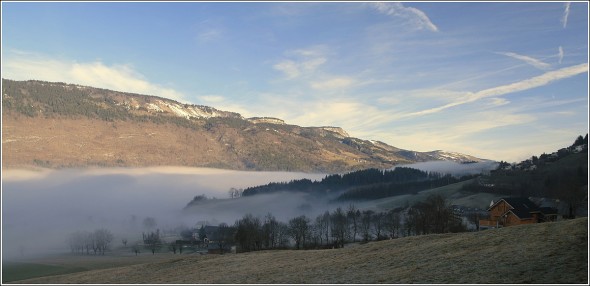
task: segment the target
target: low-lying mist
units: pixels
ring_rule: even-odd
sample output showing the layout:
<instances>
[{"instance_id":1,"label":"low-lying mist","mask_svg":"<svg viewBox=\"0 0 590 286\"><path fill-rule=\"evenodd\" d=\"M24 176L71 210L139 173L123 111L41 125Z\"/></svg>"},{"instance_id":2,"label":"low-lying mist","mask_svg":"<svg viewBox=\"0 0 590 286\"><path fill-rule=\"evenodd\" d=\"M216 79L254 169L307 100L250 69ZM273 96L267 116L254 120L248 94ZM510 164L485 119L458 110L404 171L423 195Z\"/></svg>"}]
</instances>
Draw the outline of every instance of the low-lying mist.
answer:
<instances>
[{"instance_id":1,"label":"low-lying mist","mask_svg":"<svg viewBox=\"0 0 590 286\"><path fill-rule=\"evenodd\" d=\"M332 210L339 206L345 207L350 203L328 204L331 197L318 198L304 193L283 192L230 199L229 190L233 188L241 189L276 182L286 182L297 179L321 180L327 174L313 174L286 172L252 172L199 168L177 167L155 167L151 168L124 168L43 170L4 170L2 176L2 259L34 256L68 251L67 236L77 231L93 231L100 228L106 228L114 234L113 245L120 245L123 238L132 243L141 239L144 228L143 219L150 217L156 219L156 229L171 230L182 226L192 228L206 223L212 225L223 223L231 225L246 214L250 213L261 218L270 213L283 222L302 214L312 219L321 213ZM413 164L404 166L427 171L452 174L458 176L489 171L497 166L496 162L485 162L466 164L439 161ZM205 202L183 209L197 195L204 195L208 198Z\"/></svg>"},{"instance_id":2,"label":"low-lying mist","mask_svg":"<svg viewBox=\"0 0 590 286\"><path fill-rule=\"evenodd\" d=\"M229 188L239 188L304 178L319 180L326 175L285 172L251 172L196 168L183 168L162 167L158 168L128 168L49 170L4 170L2 176L2 249L3 259L68 251L67 238L71 233L80 230L92 231L99 228L106 228L115 235L113 245L119 245L124 237L131 242L140 240L144 229L143 220L148 217L156 218L157 228L164 230L181 226L192 227L199 223L208 222L215 225L222 222L232 224L246 213L263 216L267 212L272 212L278 219L289 218L292 209L309 210L304 198L297 194L288 197L266 196L225 200L212 200L206 205L189 212L183 212L183 208L197 195L204 195L210 198L228 199Z\"/></svg>"},{"instance_id":3,"label":"low-lying mist","mask_svg":"<svg viewBox=\"0 0 590 286\"><path fill-rule=\"evenodd\" d=\"M431 172L435 172L443 174L450 174L454 176L458 177L466 175L471 175L488 172L497 168L499 162L491 161L486 161L471 163L459 163L452 161L430 161L426 162L422 162L404 165L400 165L399 167L407 167L417 169L422 171Z\"/></svg>"}]
</instances>

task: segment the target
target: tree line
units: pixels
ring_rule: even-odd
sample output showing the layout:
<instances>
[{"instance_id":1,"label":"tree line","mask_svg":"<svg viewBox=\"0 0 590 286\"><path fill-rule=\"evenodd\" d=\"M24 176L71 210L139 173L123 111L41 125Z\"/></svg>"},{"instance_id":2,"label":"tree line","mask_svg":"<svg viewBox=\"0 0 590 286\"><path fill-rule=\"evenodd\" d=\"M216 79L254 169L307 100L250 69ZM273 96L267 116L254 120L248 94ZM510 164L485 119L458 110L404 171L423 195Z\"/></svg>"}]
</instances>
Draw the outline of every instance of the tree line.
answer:
<instances>
[{"instance_id":1,"label":"tree line","mask_svg":"<svg viewBox=\"0 0 590 286\"><path fill-rule=\"evenodd\" d=\"M324 194L353 187L384 184L401 184L411 182L418 182L439 179L445 176L435 172L428 172L406 167L397 167L394 169L385 171L373 168L351 172L343 175L337 174L329 175L325 177L320 181L314 181L306 179L293 180L289 182L271 183L259 186L246 188L241 195L246 196L250 196L258 194L264 194L283 191L300 192L304 192L316 194Z\"/></svg>"},{"instance_id":2,"label":"tree line","mask_svg":"<svg viewBox=\"0 0 590 286\"><path fill-rule=\"evenodd\" d=\"M229 246L236 245L238 252L284 249L311 249L342 248L348 243L363 243L407 236L466 231L461 219L455 216L448 202L439 195L431 195L425 201L401 208L380 212L368 209L364 211L351 204L346 208L339 207L331 211L326 211L314 217L303 215L292 218L285 222L279 220L270 213L262 217L246 214L231 225L222 223L215 227L213 232L206 233L203 225L197 232L186 228L178 233L182 239L167 242L163 239L159 229L142 233L142 239L130 245L129 249L137 255L144 249L153 254L165 249L174 253L182 254L184 246L203 248L212 244L222 253L228 251ZM67 238L72 253L103 255L113 240L111 232L105 229L98 229L93 232L79 231L73 233ZM145 226L153 229L155 222L152 217L143 221ZM122 239L123 244L127 247L127 239Z\"/></svg>"},{"instance_id":3,"label":"tree line","mask_svg":"<svg viewBox=\"0 0 590 286\"><path fill-rule=\"evenodd\" d=\"M270 212L263 218L256 217L251 214L247 214L235 222L233 229L234 233L233 237L240 250L245 252L272 249L285 249L291 246L298 249L342 248L346 243L357 242L365 242L396 238L404 236L466 231L466 227L462 223L461 219L454 215L450 206L444 198L438 195L429 196L424 202L416 203L410 207L391 210L384 212L378 212L371 210L360 210L352 204L346 209L339 207L331 212L327 211L313 218L302 215L291 219L287 222L278 221Z\"/></svg>"}]
</instances>

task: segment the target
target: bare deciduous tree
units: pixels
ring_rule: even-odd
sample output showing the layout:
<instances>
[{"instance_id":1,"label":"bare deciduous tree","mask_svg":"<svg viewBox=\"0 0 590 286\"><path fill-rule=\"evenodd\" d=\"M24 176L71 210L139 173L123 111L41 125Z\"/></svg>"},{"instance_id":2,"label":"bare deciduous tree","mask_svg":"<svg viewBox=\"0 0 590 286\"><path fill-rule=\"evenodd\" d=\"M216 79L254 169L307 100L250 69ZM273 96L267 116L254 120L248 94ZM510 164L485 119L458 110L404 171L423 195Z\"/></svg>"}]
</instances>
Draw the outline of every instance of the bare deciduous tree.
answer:
<instances>
[{"instance_id":1,"label":"bare deciduous tree","mask_svg":"<svg viewBox=\"0 0 590 286\"><path fill-rule=\"evenodd\" d=\"M363 241L367 242L371 240L372 238L371 234L373 215L374 215L374 211L370 210L366 210L362 212L361 221L361 225L360 223L362 236L363 237Z\"/></svg>"},{"instance_id":2,"label":"bare deciduous tree","mask_svg":"<svg viewBox=\"0 0 590 286\"><path fill-rule=\"evenodd\" d=\"M331 234L335 241L335 246L340 247L344 247L348 227L346 215L342 209L339 206L331 215Z\"/></svg>"},{"instance_id":3,"label":"bare deciduous tree","mask_svg":"<svg viewBox=\"0 0 590 286\"><path fill-rule=\"evenodd\" d=\"M262 225L260 219L257 217L255 217L251 214L247 214L241 219L235 222L235 227L236 231L235 238L241 249L241 251L252 251L260 249L262 246L263 235L262 234Z\"/></svg>"},{"instance_id":4,"label":"bare deciduous tree","mask_svg":"<svg viewBox=\"0 0 590 286\"><path fill-rule=\"evenodd\" d=\"M93 233L94 237L95 246L99 253L100 252L103 256L105 253L113 239L113 235L109 230L105 229L98 229Z\"/></svg>"},{"instance_id":5,"label":"bare deciduous tree","mask_svg":"<svg viewBox=\"0 0 590 286\"><path fill-rule=\"evenodd\" d=\"M159 250L162 246L162 242L160 236L159 229L157 229L156 232L151 232L146 235L144 232L143 237L144 246L148 249L151 250L153 255L154 255L157 250Z\"/></svg>"},{"instance_id":6,"label":"bare deciduous tree","mask_svg":"<svg viewBox=\"0 0 590 286\"><path fill-rule=\"evenodd\" d=\"M391 210L387 212L385 220L385 227L389 234L390 239L391 238L395 238L400 235L399 234L399 230L401 225L401 220L400 213L394 210Z\"/></svg>"},{"instance_id":7,"label":"bare deciduous tree","mask_svg":"<svg viewBox=\"0 0 590 286\"><path fill-rule=\"evenodd\" d=\"M289 221L289 225L290 233L295 242L296 249L305 248L306 242L306 238L308 237L309 229L309 219L304 215L294 218Z\"/></svg>"},{"instance_id":8,"label":"bare deciduous tree","mask_svg":"<svg viewBox=\"0 0 590 286\"><path fill-rule=\"evenodd\" d=\"M359 222L361 215L360 210L356 208L353 204L350 204L349 208L347 212L347 217L350 224L351 232L351 237L353 242L356 242L356 237L358 233Z\"/></svg>"},{"instance_id":9,"label":"bare deciduous tree","mask_svg":"<svg viewBox=\"0 0 590 286\"><path fill-rule=\"evenodd\" d=\"M136 255L136 256L141 252L140 250L140 246L138 242L137 242L131 247L132 253L133 251Z\"/></svg>"},{"instance_id":10,"label":"bare deciduous tree","mask_svg":"<svg viewBox=\"0 0 590 286\"><path fill-rule=\"evenodd\" d=\"M79 231L72 233L68 238L68 243L72 252L75 253L82 253L86 250L86 254L90 254L90 249L92 249L95 254L104 254L113 239L113 235L109 230L105 229L98 229L93 232Z\"/></svg>"},{"instance_id":11,"label":"bare deciduous tree","mask_svg":"<svg viewBox=\"0 0 590 286\"><path fill-rule=\"evenodd\" d=\"M384 239L383 232L385 225L385 213L381 212L377 212L379 213L375 213L372 220L373 224L373 233L375 234L376 240L380 240Z\"/></svg>"},{"instance_id":12,"label":"bare deciduous tree","mask_svg":"<svg viewBox=\"0 0 590 286\"><path fill-rule=\"evenodd\" d=\"M263 233L263 244L265 248L269 249L273 249L277 247L279 243L279 236L278 238L280 224L272 214L268 213L265 217L263 227L262 225Z\"/></svg>"}]
</instances>

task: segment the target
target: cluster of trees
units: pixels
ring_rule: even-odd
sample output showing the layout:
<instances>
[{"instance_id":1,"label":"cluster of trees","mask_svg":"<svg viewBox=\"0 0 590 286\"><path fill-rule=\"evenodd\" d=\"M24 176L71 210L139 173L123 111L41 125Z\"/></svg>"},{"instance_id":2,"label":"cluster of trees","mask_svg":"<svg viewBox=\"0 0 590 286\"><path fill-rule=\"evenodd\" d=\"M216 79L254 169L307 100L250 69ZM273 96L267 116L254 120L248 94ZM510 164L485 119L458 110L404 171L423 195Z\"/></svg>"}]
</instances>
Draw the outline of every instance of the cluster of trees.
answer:
<instances>
[{"instance_id":1,"label":"cluster of trees","mask_svg":"<svg viewBox=\"0 0 590 286\"><path fill-rule=\"evenodd\" d=\"M413 233L416 235L420 235L436 233L461 232L466 231L466 227L462 224L462 220L454 215L452 210L444 198L440 196L430 196L424 202L419 202L409 209L404 224L407 235L411 235Z\"/></svg>"},{"instance_id":2,"label":"cluster of trees","mask_svg":"<svg viewBox=\"0 0 590 286\"><path fill-rule=\"evenodd\" d=\"M268 214L262 219L249 214L238 220L231 231L235 232L233 236L241 251L254 251L268 249L281 249L289 247L291 243L297 249L338 248L350 242L364 242L395 238L403 236L466 231L460 219L455 217L449 205L443 197L437 195L428 197L426 201L418 203L405 209L398 209L385 212L377 212L370 210L360 210L351 204L347 209L337 208L331 212L327 211L313 219L303 215L291 219L285 223L277 220L272 214Z\"/></svg>"},{"instance_id":3,"label":"cluster of trees","mask_svg":"<svg viewBox=\"0 0 590 286\"><path fill-rule=\"evenodd\" d=\"M189 202L185 208L189 208L189 207L205 203L210 200L212 199L210 198L203 194L195 196L190 202Z\"/></svg>"},{"instance_id":4,"label":"cluster of trees","mask_svg":"<svg viewBox=\"0 0 590 286\"><path fill-rule=\"evenodd\" d=\"M239 188L241 189L234 188L230 188L229 192L228 190L229 197L233 199L234 198L238 198L242 196L243 190L243 189Z\"/></svg>"},{"instance_id":5,"label":"cluster of trees","mask_svg":"<svg viewBox=\"0 0 590 286\"><path fill-rule=\"evenodd\" d=\"M263 219L248 213L231 225L223 223L208 230L203 226L198 231L198 239L189 228L180 232L182 239L168 242L163 239L159 229L142 233L142 239L130 245L129 249L137 255L145 248L153 254L163 249L181 253L186 245L201 247L212 244L222 253L228 250L230 245L237 245L239 252L290 248L305 249L340 248L349 243L389 239L405 236L465 231L460 219L456 218L446 200L439 195L434 195L414 205L383 212L376 212L372 210L360 210L351 203L346 209L339 207L331 211L327 211L313 218L302 215L292 218L285 222L279 221L269 212ZM113 239L111 232L105 229L98 229L93 232L79 231L72 233L67 239L72 253L100 254L104 255ZM155 228L155 218L146 218L143 223L146 228ZM127 247L127 239L121 239L122 243Z\"/></svg>"},{"instance_id":6,"label":"cluster of trees","mask_svg":"<svg viewBox=\"0 0 590 286\"><path fill-rule=\"evenodd\" d=\"M113 239L113 234L109 230L101 228L94 231L95 232L81 231L77 231L73 233L69 236L67 241L69 246L72 253L85 254L83 253L90 254L91 252L95 255L99 254L103 255L108 248Z\"/></svg>"},{"instance_id":7,"label":"cluster of trees","mask_svg":"<svg viewBox=\"0 0 590 286\"><path fill-rule=\"evenodd\" d=\"M155 232L142 233L143 244L145 248L150 250L154 255L156 251L157 251L162 248L163 244L163 242L160 236L160 232L158 228Z\"/></svg>"},{"instance_id":8,"label":"cluster of trees","mask_svg":"<svg viewBox=\"0 0 590 286\"><path fill-rule=\"evenodd\" d=\"M317 194L325 194L334 191L363 186L393 184L403 184L411 182L418 182L441 179L444 175L433 172L426 172L412 168L402 167L398 167L392 170L388 170L368 169L351 172L343 175L338 174L328 175L320 181L312 181L308 179L293 180L289 182L275 183L248 188L243 191L243 196L248 196L282 191L305 192Z\"/></svg>"},{"instance_id":9,"label":"cluster of trees","mask_svg":"<svg viewBox=\"0 0 590 286\"><path fill-rule=\"evenodd\" d=\"M268 213L263 220L250 214L243 215L245 216L234 223L235 234L235 241L239 246L241 251L252 251L266 249L270 249L287 248L289 241L289 230L286 224L277 220L273 215Z\"/></svg>"}]
</instances>

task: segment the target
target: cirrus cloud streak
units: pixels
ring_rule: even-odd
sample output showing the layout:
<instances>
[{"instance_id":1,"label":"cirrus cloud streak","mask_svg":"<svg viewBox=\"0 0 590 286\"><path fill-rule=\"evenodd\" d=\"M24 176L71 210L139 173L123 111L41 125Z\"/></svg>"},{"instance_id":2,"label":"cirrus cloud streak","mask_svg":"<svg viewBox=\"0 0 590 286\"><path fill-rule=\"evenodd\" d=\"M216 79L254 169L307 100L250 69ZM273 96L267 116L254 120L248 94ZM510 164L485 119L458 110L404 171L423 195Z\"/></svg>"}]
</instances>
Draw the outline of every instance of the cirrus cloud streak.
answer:
<instances>
[{"instance_id":1,"label":"cirrus cloud streak","mask_svg":"<svg viewBox=\"0 0 590 286\"><path fill-rule=\"evenodd\" d=\"M406 116L418 116L436 113L449 108L468 103L473 102L486 97L498 96L530 89L546 85L554 81L571 77L583 73L588 72L588 64L586 63L568 67L553 71L550 71L538 76L510 84L500 86L483 90L473 93L468 93L460 99L442 106L406 114Z\"/></svg>"}]
</instances>

